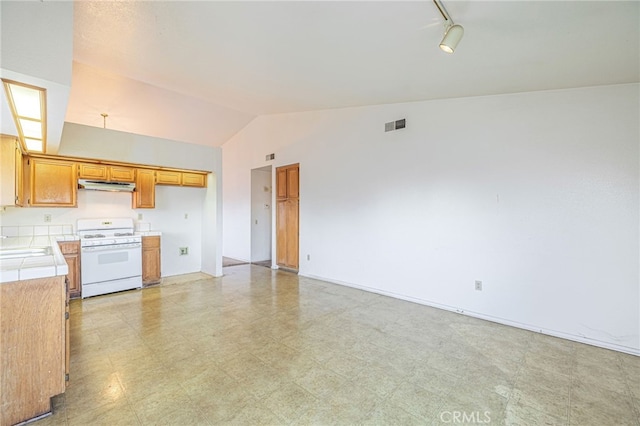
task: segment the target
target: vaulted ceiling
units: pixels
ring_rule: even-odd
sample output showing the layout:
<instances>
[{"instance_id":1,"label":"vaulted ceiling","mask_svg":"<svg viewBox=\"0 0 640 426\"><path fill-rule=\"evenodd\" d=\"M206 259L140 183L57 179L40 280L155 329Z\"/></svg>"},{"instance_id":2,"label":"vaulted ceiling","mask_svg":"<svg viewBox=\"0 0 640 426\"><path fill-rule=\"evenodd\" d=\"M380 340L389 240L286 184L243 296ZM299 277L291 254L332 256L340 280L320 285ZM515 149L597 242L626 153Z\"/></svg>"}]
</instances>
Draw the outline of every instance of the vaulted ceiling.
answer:
<instances>
[{"instance_id":1,"label":"vaulted ceiling","mask_svg":"<svg viewBox=\"0 0 640 426\"><path fill-rule=\"evenodd\" d=\"M209 1L82 1L74 3L73 72L66 121L103 127L102 113L109 114L105 126L109 128L218 147L258 115L380 104L636 82L640 81L640 1L443 1L449 13L466 31L454 55L443 53L438 47L443 31L443 19L432 1L296 1L221 2Z\"/></svg>"}]
</instances>

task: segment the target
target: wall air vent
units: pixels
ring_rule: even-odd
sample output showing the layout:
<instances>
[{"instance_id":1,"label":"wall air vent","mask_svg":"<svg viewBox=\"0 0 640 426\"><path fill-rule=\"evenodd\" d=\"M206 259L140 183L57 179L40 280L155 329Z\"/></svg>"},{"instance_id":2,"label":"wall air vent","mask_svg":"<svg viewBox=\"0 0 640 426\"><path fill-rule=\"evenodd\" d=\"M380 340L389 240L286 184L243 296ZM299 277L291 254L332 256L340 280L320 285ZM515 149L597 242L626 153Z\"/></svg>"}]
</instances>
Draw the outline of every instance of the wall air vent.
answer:
<instances>
[{"instance_id":1,"label":"wall air vent","mask_svg":"<svg viewBox=\"0 0 640 426\"><path fill-rule=\"evenodd\" d=\"M398 120L390 122L385 123L385 132L387 132L402 129L406 127L406 119L400 119L402 120Z\"/></svg>"}]
</instances>

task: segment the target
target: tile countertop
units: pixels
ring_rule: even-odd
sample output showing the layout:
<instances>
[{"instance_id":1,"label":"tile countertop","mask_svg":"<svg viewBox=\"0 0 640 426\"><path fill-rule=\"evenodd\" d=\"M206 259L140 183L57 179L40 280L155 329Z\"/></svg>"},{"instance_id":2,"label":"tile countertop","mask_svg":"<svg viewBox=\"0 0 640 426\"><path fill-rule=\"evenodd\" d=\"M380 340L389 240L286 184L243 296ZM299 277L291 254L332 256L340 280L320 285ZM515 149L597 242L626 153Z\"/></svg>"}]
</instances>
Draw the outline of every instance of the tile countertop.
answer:
<instances>
[{"instance_id":1,"label":"tile countertop","mask_svg":"<svg viewBox=\"0 0 640 426\"><path fill-rule=\"evenodd\" d=\"M59 241L72 241L80 239L74 235L45 235L43 236L29 236L0 238L0 250L5 249L40 248L47 247L51 247L51 255L17 258L0 260L0 283L19 281L63 275L68 275L68 267L57 243Z\"/></svg>"}]
</instances>

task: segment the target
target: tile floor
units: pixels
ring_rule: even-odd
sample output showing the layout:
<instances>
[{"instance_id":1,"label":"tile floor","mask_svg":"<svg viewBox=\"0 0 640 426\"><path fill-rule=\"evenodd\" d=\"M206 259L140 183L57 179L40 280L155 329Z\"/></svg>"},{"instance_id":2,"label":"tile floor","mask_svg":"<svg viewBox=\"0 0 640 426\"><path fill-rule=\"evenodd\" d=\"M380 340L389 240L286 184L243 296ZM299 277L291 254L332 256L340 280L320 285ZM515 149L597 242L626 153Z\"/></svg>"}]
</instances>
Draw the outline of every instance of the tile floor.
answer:
<instances>
[{"instance_id":1,"label":"tile floor","mask_svg":"<svg viewBox=\"0 0 640 426\"><path fill-rule=\"evenodd\" d=\"M453 424L530 425L640 425L640 358L529 332L382 296L251 265L224 268L225 277L215 279L203 274L167 278L161 286L71 302L71 381L65 394L54 398L54 414L36 425L261 425L438 425Z\"/></svg>"}]
</instances>

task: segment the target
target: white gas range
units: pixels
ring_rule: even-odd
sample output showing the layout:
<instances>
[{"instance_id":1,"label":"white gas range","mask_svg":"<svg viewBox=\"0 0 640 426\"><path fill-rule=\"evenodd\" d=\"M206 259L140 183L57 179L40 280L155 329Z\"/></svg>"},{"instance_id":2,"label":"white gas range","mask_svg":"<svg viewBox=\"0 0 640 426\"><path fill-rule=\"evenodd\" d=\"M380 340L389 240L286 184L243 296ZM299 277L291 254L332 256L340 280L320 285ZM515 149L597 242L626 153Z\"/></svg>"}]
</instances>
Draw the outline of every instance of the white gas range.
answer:
<instances>
[{"instance_id":1,"label":"white gas range","mask_svg":"<svg viewBox=\"0 0 640 426\"><path fill-rule=\"evenodd\" d=\"M114 218L112 219L80 219L77 223L77 230L81 243L81 264L82 294L83 298L142 287L142 269L141 236L135 235L133 218Z\"/></svg>"}]
</instances>

